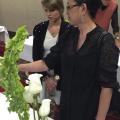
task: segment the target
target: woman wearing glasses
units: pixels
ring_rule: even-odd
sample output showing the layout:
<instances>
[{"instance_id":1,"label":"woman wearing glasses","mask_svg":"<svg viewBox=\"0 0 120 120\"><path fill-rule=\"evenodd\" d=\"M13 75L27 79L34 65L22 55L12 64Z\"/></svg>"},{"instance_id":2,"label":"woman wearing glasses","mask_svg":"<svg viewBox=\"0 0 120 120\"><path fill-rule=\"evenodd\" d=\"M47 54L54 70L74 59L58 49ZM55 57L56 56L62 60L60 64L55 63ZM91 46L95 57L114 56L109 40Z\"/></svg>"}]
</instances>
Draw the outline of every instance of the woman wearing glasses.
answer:
<instances>
[{"instance_id":1,"label":"woman wearing glasses","mask_svg":"<svg viewBox=\"0 0 120 120\"><path fill-rule=\"evenodd\" d=\"M77 27L72 27L56 45L52 48L50 53L42 60L27 64L22 64L18 66L21 71L45 71L54 67L59 64L60 66L62 80L61 83L61 103L60 105L61 109L61 113L60 120L105 120L107 112L108 111L113 89L117 89L118 85L116 82L116 73L118 58L118 50L115 46L113 37L110 33L106 33L106 35L102 35L104 30L95 24L94 19L98 7L99 0L68 0L67 5L68 12L68 16L72 24ZM98 44L101 34L103 37L101 38L100 47Z\"/></svg>"}]
</instances>

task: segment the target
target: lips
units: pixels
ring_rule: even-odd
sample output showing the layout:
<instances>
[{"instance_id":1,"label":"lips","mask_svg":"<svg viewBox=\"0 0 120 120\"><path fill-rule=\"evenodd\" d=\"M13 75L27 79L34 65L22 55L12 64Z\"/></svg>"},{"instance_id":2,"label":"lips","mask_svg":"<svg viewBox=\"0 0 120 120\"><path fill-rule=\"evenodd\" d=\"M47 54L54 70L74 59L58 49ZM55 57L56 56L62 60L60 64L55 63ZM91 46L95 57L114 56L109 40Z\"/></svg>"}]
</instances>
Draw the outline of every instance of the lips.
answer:
<instances>
[{"instance_id":1,"label":"lips","mask_svg":"<svg viewBox=\"0 0 120 120\"><path fill-rule=\"evenodd\" d=\"M48 17L48 19L54 19L52 17Z\"/></svg>"}]
</instances>

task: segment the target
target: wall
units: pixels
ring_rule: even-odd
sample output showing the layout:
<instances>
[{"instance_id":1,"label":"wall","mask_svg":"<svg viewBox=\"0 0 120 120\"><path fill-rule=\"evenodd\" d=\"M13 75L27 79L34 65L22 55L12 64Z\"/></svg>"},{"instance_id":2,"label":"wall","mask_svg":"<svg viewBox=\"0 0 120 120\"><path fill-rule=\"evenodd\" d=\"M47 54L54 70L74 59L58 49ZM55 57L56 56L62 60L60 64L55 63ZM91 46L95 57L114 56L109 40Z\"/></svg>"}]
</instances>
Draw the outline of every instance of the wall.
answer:
<instances>
[{"instance_id":1,"label":"wall","mask_svg":"<svg viewBox=\"0 0 120 120\"><path fill-rule=\"evenodd\" d=\"M41 0L12 0L12 3L11 0L0 0L0 25L2 25L6 26L8 30L12 31L16 31L17 27L19 27L21 25L26 25L28 30L30 31L28 32L32 32L32 30L35 24L40 22L46 19L46 17L44 11L43 12L42 7L40 3L41 3Z\"/></svg>"},{"instance_id":2,"label":"wall","mask_svg":"<svg viewBox=\"0 0 120 120\"><path fill-rule=\"evenodd\" d=\"M29 30L30 33L32 33L32 30L35 25L36 24L46 19L46 17L44 11L42 10L41 1L42 0L12 0L12 3L11 0L0 0L0 25L2 25L6 26L8 30L12 31L16 31L17 27L19 27L21 25L26 25L28 30ZM120 24L120 7L119 8L119 26ZM118 0L119 6L120 6L120 0ZM64 0L65 5L66 3L66 1L68 0Z\"/></svg>"}]
</instances>

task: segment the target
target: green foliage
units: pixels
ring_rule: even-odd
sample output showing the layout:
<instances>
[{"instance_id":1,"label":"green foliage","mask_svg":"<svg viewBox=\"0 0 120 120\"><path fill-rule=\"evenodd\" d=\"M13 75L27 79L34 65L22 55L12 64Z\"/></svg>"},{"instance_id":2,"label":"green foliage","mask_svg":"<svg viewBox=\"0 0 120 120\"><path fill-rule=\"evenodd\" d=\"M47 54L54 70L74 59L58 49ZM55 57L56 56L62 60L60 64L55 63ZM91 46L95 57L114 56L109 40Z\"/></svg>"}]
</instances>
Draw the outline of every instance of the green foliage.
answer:
<instances>
[{"instance_id":1,"label":"green foliage","mask_svg":"<svg viewBox=\"0 0 120 120\"><path fill-rule=\"evenodd\" d=\"M19 70L18 69L17 63L16 63L19 59L19 55L22 50L23 50L24 44L24 40L27 38L28 34L27 29L26 31L25 26L21 26L17 31L15 36L9 41L5 47L5 50L4 57L0 57L0 86L2 86L5 90L4 94L6 95L7 99L9 102L9 106L8 110L16 112L18 115L20 120L29 120L29 116L28 111L29 108L27 103L25 101L23 97L24 88L20 81L20 78L18 74Z\"/></svg>"}]
</instances>

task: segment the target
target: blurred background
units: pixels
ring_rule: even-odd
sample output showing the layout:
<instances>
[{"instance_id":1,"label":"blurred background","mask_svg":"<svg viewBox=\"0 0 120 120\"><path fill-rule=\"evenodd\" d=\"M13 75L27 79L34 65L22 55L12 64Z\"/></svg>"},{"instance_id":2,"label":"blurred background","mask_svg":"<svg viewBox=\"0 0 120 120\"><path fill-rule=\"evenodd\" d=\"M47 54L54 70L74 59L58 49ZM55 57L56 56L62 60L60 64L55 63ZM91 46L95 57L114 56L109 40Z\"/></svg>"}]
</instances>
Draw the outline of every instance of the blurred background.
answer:
<instances>
[{"instance_id":1,"label":"blurred background","mask_svg":"<svg viewBox=\"0 0 120 120\"><path fill-rule=\"evenodd\" d=\"M17 28L21 25L26 25L28 30L30 34L32 34L32 30L35 25L36 24L46 19L46 17L41 5L41 0L12 0L12 3L11 0L0 0L0 25L6 26L6 28L10 31L16 31ZM119 26L120 24L120 0L118 0L119 12ZM67 0L63 0L65 5L66 5ZM64 14L66 17L66 12Z\"/></svg>"}]
</instances>

